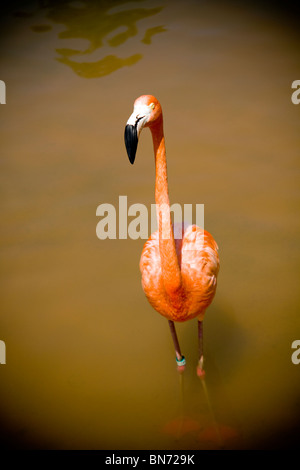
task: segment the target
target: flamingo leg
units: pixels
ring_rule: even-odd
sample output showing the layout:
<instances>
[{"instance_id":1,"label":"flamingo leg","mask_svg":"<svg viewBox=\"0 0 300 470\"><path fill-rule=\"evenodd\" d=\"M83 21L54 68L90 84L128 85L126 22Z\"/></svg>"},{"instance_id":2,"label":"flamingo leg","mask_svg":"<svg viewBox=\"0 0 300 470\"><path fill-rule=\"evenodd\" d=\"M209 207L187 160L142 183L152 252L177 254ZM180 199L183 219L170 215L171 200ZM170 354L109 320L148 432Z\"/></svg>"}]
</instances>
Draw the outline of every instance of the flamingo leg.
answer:
<instances>
[{"instance_id":1,"label":"flamingo leg","mask_svg":"<svg viewBox=\"0 0 300 470\"><path fill-rule=\"evenodd\" d=\"M198 320L198 356L197 375L200 377L204 377L205 373L205 372L203 368L204 359L203 354L203 321Z\"/></svg>"},{"instance_id":2,"label":"flamingo leg","mask_svg":"<svg viewBox=\"0 0 300 470\"><path fill-rule=\"evenodd\" d=\"M169 325L174 345L175 349L176 359L178 371L182 372L185 368L185 359L181 352L181 351L176 331L175 326L173 321L169 320L168 321Z\"/></svg>"}]
</instances>

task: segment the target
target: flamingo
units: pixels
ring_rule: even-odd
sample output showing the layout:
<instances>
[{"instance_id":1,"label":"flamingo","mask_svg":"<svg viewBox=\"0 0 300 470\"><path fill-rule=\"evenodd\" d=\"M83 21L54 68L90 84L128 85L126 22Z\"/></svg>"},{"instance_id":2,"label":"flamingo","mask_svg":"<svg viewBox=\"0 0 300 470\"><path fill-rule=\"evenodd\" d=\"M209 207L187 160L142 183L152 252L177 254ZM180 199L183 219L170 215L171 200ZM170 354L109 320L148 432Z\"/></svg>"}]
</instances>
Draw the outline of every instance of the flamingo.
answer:
<instances>
[{"instance_id":1,"label":"flamingo","mask_svg":"<svg viewBox=\"0 0 300 470\"><path fill-rule=\"evenodd\" d=\"M126 148L130 163L134 164L140 133L144 127L149 127L152 134L155 160L155 195L158 230L152 234L145 244L142 253L140 261L140 268L142 276L142 287L149 302L154 309L168 320L175 349L175 355L178 372L184 372L186 361L181 351L174 322L182 322L196 318L198 322L198 352L197 373L198 377L204 377L203 338L203 320L206 309L211 303L216 291L219 266L218 246L211 234L195 225L178 224L172 224L170 212L165 145L162 108L158 100L152 95L142 95L134 101L134 109L127 122L124 135Z\"/></svg>"}]
</instances>

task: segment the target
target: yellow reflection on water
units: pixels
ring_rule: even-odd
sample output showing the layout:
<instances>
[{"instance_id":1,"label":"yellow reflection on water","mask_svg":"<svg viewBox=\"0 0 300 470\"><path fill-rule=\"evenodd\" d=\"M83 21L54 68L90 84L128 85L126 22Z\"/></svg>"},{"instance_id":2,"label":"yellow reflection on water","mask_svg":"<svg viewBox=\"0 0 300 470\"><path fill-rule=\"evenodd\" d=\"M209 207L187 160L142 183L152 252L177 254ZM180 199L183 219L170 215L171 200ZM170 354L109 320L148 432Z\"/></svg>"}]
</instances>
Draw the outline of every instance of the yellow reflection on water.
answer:
<instances>
[{"instance_id":1,"label":"yellow reflection on water","mask_svg":"<svg viewBox=\"0 0 300 470\"><path fill-rule=\"evenodd\" d=\"M121 67L134 65L136 63L142 58L142 54L136 54L124 59L120 58L114 55L109 55L102 59L98 61L89 63L90 62L83 62L81 63L70 59L65 55L57 60L71 67L73 71L82 77L87 78L95 78L107 75L121 68Z\"/></svg>"},{"instance_id":2,"label":"yellow reflection on water","mask_svg":"<svg viewBox=\"0 0 300 470\"><path fill-rule=\"evenodd\" d=\"M46 18L54 23L63 25L67 28L57 35L61 40L85 39L90 45L84 49L62 47L55 50L60 55L56 60L68 66L78 75L85 78L95 78L107 75L125 66L132 66L144 57L141 53L136 53L124 58L118 56L114 54L108 54L98 60L86 60L86 57L106 45L112 48L117 48L138 34L138 22L159 13L163 7L147 8L131 6L118 12L118 7L123 7L127 4L127 0L104 1L88 0L80 2L48 2ZM140 41L147 45L151 44L152 36L167 31L161 24L147 29ZM32 25L31 29L35 32L49 31L51 25ZM135 3L140 3L144 0L135 0Z\"/></svg>"}]
</instances>

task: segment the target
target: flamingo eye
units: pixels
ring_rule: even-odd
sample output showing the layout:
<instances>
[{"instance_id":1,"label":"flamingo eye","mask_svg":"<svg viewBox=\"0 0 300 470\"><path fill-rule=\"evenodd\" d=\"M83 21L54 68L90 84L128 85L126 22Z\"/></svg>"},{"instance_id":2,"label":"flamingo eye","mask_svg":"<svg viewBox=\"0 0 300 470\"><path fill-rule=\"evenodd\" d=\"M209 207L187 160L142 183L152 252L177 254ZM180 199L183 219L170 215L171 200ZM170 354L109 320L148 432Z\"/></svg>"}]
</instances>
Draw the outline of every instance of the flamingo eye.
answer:
<instances>
[{"instance_id":1,"label":"flamingo eye","mask_svg":"<svg viewBox=\"0 0 300 470\"><path fill-rule=\"evenodd\" d=\"M148 106L153 110L155 109L155 105L156 104L152 103Z\"/></svg>"}]
</instances>

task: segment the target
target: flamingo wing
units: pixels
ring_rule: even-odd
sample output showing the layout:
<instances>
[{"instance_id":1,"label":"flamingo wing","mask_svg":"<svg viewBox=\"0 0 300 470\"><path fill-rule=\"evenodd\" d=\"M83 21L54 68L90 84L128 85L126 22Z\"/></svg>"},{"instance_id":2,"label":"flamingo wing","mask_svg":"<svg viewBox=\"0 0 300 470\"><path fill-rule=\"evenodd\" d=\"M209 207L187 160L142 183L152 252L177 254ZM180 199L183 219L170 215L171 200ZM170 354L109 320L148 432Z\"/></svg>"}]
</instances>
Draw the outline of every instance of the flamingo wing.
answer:
<instances>
[{"instance_id":1,"label":"flamingo wing","mask_svg":"<svg viewBox=\"0 0 300 470\"><path fill-rule=\"evenodd\" d=\"M199 319L202 319L205 311L212 301L215 294L217 283L217 277L219 270L219 265L218 246L211 234L195 225L190 225L184 232L181 250L181 270L183 281L189 294L189 309L192 316L199 316Z\"/></svg>"}]
</instances>

